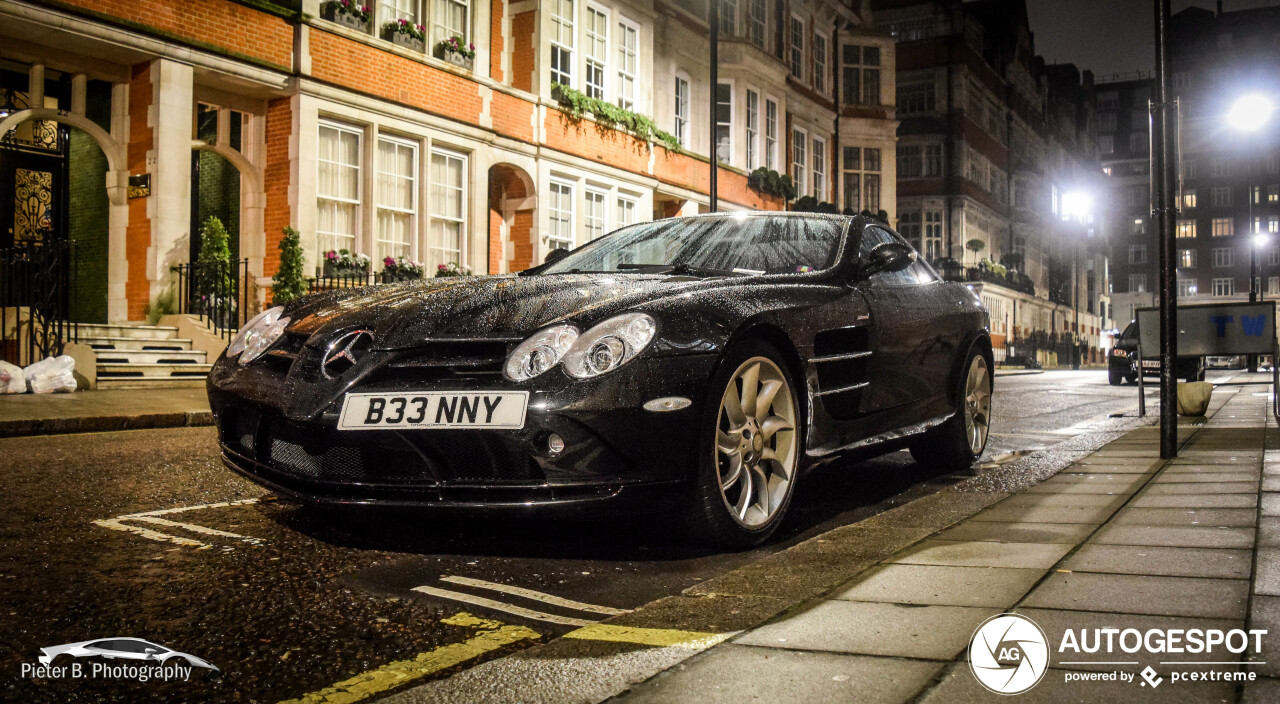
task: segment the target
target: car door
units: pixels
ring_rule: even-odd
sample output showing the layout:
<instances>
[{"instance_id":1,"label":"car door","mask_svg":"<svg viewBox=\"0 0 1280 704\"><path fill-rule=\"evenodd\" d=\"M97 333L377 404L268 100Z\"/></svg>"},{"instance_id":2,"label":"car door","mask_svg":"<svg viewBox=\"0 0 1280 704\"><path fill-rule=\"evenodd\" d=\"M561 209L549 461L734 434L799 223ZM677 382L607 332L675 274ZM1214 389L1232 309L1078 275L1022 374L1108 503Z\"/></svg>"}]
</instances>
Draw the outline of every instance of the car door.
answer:
<instances>
[{"instance_id":1,"label":"car door","mask_svg":"<svg viewBox=\"0 0 1280 704\"><path fill-rule=\"evenodd\" d=\"M867 302L871 317L869 323L872 352L869 373L871 383L865 403L865 412L876 413L924 402L945 392L948 375L963 331L963 320L958 316L956 292L939 280L928 266L918 262L900 271L880 273L858 282L856 286ZM862 233L858 256L862 262L876 245L904 241L885 227L868 224Z\"/></svg>"}]
</instances>

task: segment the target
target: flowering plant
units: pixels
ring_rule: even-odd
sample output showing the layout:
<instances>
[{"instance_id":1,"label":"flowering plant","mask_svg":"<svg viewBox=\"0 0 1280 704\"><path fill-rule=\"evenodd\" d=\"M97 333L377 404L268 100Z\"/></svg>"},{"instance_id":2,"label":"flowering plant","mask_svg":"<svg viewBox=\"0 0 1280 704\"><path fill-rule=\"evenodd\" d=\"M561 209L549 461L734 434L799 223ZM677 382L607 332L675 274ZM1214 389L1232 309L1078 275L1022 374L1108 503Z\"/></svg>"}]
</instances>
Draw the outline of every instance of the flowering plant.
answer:
<instances>
[{"instance_id":1,"label":"flowering plant","mask_svg":"<svg viewBox=\"0 0 1280 704\"><path fill-rule=\"evenodd\" d=\"M330 250L324 253L325 262L337 268L345 268L358 269L367 271L369 269L371 260L368 256L360 253L352 254L348 249L342 249L338 250Z\"/></svg>"},{"instance_id":2,"label":"flowering plant","mask_svg":"<svg viewBox=\"0 0 1280 704\"><path fill-rule=\"evenodd\" d=\"M361 22L366 22L370 20L372 16L372 9L368 6L357 4L351 0L327 0L322 5L322 10L327 11L332 11L348 15L356 19Z\"/></svg>"},{"instance_id":3,"label":"flowering plant","mask_svg":"<svg viewBox=\"0 0 1280 704\"><path fill-rule=\"evenodd\" d=\"M474 59L475 55L475 46L473 42L464 47L461 42L461 39L455 35L447 38L436 44L437 48L446 52L458 54L467 59Z\"/></svg>"},{"instance_id":4,"label":"flowering plant","mask_svg":"<svg viewBox=\"0 0 1280 704\"><path fill-rule=\"evenodd\" d=\"M472 275L472 270L470 266L460 265L455 262L448 262L450 263L438 265L435 277L444 277L467 276Z\"/></svg>"},{"instance_id":5,"label":"flowering plant","mask_svg":"<svg viewBox=\"0 0 1280 704\"><path fill-rule=\"evenodd\" d=\"M414 24L404 19L397 19L397 20L385 23L382 30L406 35L414 39L421 41L425 41L426 34L425 27L419 24Z\"/></svg>"},{"instance_id":6,"label":"flowering plant","mask_svg":"<svg viewBox=\"0 0 1280 704\"><path fill-rule=\"evenodd\" d=\"M421 278L424 273L424 269L422 265L412 260L402 257L396 257L388 256L383 259L384 270L389 273L401 278Z\"/></svg>"}]
</instances>

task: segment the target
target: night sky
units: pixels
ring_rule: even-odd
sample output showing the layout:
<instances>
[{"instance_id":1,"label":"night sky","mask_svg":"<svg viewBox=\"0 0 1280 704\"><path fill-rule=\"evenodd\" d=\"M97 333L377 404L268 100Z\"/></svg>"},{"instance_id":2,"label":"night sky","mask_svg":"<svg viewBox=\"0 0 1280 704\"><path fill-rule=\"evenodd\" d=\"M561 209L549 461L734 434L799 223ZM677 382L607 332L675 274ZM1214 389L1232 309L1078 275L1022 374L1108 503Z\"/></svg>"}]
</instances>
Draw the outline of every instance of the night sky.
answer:
<instances>
[{"instance_id":1,"label":"night sky","mask_svg":"<svg viewBox=\"0 0 1280 704\"><path fill-rule=\"evenodd\" d=\"M1079 68L1092 70L1097 78L1114 73L1152 70L1154 66L1154 5L1152 0L1027 0L1030 25L1035 37L1035 51L1050 63L1075 63ZM1280 4L1280 0L1224 0L1224 10L1229 11ZM1213 0L1172 0L1172 9L1174 13L1191 6L1198 6L1213 11L1216 4Z\"/></svg>"}]
</instances>

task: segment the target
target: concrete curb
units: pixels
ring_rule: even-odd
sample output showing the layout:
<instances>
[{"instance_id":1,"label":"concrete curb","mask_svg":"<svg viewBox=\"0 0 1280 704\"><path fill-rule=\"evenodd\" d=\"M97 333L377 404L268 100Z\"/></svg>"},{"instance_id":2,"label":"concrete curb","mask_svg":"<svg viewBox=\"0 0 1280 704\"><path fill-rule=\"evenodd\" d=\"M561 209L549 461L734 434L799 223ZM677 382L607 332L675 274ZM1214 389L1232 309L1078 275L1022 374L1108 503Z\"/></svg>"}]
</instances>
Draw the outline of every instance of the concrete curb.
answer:
<instances>
[{"instance_id":1,"label":"concrete curb","mask_svg":"<svg viewBox=\"0 0 1280 704\"><path fill-rule=\"evenodd\" d=\"M30 419L0 421L0 438L93 432L104 432L125 430L212 426L214 421L211 411L189 411L125 415Z\"/></svg>"},{"instance_id":2,"label":"concrete curb","mask_svg":"<svg viewBox=\"0 0 1280 704\"><path fill-rule=\"evenodd\" d=\"M998 368L995 371L994 375L998 377L1005 376L1014 376L1040 374L1044 374L1044 370L1016 370L1010 369L1006 370Z\"/></svg>"}]
</instances>

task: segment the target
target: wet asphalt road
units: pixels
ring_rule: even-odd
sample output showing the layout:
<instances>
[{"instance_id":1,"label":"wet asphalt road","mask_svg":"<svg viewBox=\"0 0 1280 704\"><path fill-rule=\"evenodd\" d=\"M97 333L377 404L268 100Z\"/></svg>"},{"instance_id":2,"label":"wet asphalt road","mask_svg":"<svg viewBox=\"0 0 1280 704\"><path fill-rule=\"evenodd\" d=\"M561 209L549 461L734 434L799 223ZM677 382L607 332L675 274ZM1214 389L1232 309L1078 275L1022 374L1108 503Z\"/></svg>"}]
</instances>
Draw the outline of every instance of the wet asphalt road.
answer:
<instances>
[{"instance_id":1,"label":"wet asphalt road","mask_svg":"<svg viewBox=\"0 0 1280 704\"><path fill-rule=\"evenodd\" d=\"M930 474L903 451L871 460L835 462L805 477L798 486L788 522L774 543L747 553L717 554L685 546L681 535L663 519L624 523L423 519L410 513L334 513L310 511L276 500L221 467L210 427L0 439L0 468L4 489L0 531L0 700L29 702L182 701L274 702L295 698L379 666L472 637L475 628L441 621L461 611L532 628L547 639L573 628L572 622L606 618L582 605L626 609L672 594L773 551L964 481L968 476ZM1046 476L1089 449L1134 426L1135 387L1108 387L1104 370L998 377L989 465L968 490L1006 490ZM122 683L110 680L56 680L22 677L21 663L34 663L40 647L111 636L137 636L204 658L223 669L221 682ZM583 604L500 591L493 585L513 585ZM529 619L504 610L513 605L542 613ZM475 604L476 596L498 604Z\"/></svg>"}]
</instances>

